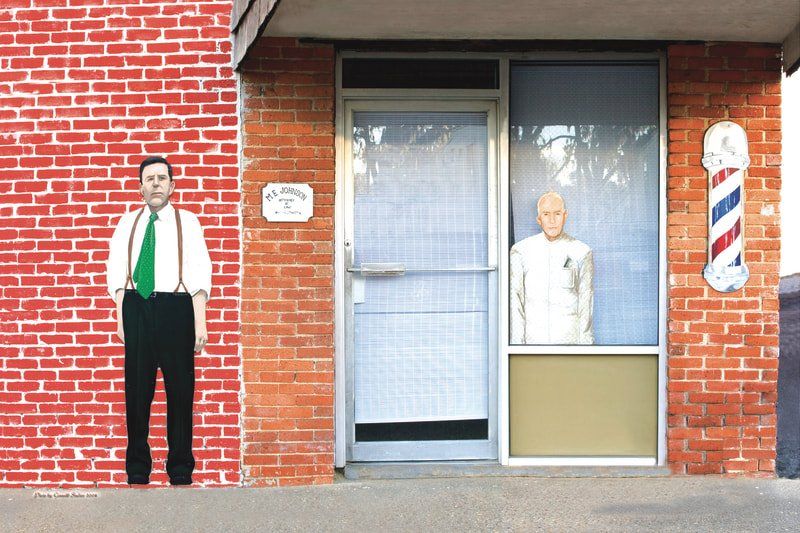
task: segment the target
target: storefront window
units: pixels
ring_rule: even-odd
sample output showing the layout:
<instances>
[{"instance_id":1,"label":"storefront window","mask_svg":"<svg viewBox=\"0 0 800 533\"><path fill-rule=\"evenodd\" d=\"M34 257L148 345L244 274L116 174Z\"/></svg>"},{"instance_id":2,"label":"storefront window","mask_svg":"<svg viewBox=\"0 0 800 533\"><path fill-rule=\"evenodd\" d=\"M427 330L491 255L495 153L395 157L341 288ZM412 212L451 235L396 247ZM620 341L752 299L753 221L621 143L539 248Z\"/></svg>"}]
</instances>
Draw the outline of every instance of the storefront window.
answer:
<instances>
[{"instance_id":1,"label":"storefront window","mask_svg":"<svg viewBox=\"0 0 800 533\"><path fill-rule=\"evenodd\" d=\"M524 62L512 63L510 92L509 307L509 343L513 345L658 345L659 216L659 133L658 120L659 70L657 62Z\"/></svg>"}]
</instances>

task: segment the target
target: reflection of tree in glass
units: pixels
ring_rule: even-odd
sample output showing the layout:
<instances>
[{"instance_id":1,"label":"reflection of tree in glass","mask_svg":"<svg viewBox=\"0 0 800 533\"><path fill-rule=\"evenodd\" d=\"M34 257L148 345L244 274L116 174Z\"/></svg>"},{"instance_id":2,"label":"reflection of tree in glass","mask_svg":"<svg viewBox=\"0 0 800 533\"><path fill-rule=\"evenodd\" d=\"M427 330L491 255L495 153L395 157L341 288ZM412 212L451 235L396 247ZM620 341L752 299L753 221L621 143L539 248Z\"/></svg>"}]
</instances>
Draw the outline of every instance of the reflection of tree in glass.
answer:
<instances>
[{"instance_id":1,"label":"reflection of tree in glass","mask_svg":"<svg viewBox=\"0 0 800 533\"><path fill-rule=\"evenodd\" d=\"M416 157L408 157L413 153L418 155L425 152L436 153L449 143L455 131L465 126L457 125L394 124L386 125L357 126L353 128L353 151L356 186L373 184L378 175L381 165L385 165L387 169L413 171L417 165Z\"/></svg>"},{"instance_id":2,"label":"reflection of tree in glass","mask_svg":"<svg viewBox=\"0 0 800 533\"><path fill-rule=\"evenodd\" d=\"M376 231L382 238L369 241L373 247L367 255L373 262L377 256L386 262L402 262L409 268L473 266L486 263L487 215L487 134L484 116L470 117L453 117L453 122L446 122L450 117L433 117L429 123L425 117L412 116L407 119L395 115L371 117L356 116L352 142L356 242L364 242L366 231ZM362 258L357 245L357 258Z\"/></svg>"},{"instance_id":3,"label":"reflection of tree in glass","mask_svg":"<svg viewBox=\"0 0 800 533\"><path fill-rule=\"evenodd\" d=\"M595 341L600 344L653 342L657 335L658 264L659 136L657 124L598 124L513 125L510 130L511 184L511 206L514 218L509 228L516 241L540 230L532 218L538 197L547 190L559 191L565 198L568 215L566 231L592 247L595 264Z\"/></svg>"},{"instance_id":4,"label":"reflection of tree in glass","mask_svg":"<svg viewBox=\"0 0 800 533\"><path fill-rule=\"evenodd\" d=\"M642 178L658 170L647 166L653 162L649 148L656 139L657 125L572 125L518 126L512 127L511 140L525 150L531 162L531 168L538 174L536 182L546 190L574 189L582 196L588 194L590 201L572 202L568 207L571 218L593 219L602 224L602 217L597 216L597 205L614 205L617 210L634 207L629 205L638 195L629 193L644 186ZM623 190L627 190L627 194L619 194Z\"/></svg>"},{"instance_id":5,"label":"reflection of tree in glass","mask_svg":"<svg viewBox=\"0 0 800 533\"><path fill-rule=\"evenodd\" d=\"M542 168L548 168L550 179L554 184L583 186L606 182L624 185L634 176L642 172L635 155L650 143L656 131L655 125L637 126L555 125L550 126L516 127L512 133L514 143L532 143L534 156L538 156ZM563 169L570 167L569 183L565 183L562 175Z\"/></svg>"}]
</instances>

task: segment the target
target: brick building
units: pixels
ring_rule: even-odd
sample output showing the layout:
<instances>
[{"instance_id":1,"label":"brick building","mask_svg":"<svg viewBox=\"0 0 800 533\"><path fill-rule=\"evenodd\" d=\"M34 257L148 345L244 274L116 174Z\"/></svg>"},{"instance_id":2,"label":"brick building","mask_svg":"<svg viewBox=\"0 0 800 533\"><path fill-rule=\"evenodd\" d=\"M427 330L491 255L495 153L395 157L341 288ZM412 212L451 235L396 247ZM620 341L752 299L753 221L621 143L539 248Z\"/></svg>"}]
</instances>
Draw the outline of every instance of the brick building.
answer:
<instances>
[{"instance_id":1,"label":"brick building","mask_svg":"<svg viewBox=\"0 0 800 533\"><path fill-rule=\"evenodd\" d=\"M214 265L207 350L196 356L195 434L196 482L206 487L331 483L335 467L387 469L399 462L455 468L454 463L527 473L555 465L653 472L774 475L777 390L781 75L798 67L800 25L796 2L778 0L717 14L712 24L698 2L603 4L586 14L576 2L501 2L489 15L481 2L374 3L241 0L118 3L11 0L0 12L0 192L0 288L0 486L116 486L125 484L123 348L114 338L114 314L104 286L108 240L119 217L140 203L135 168L145 154L166 154L177 169L174 203L199 215ZM554 189L567 201L566 231L590 246L594 257L593 343L511 341L511 246L536 233L536 198ZM708 175L702 163L705 130L720 119L736 122L747 132L750 162L743 183L743 261L751 272L746 286L728 294L711 289L701 274L708 259ZM314 212L309 221L277 222L262 216L263 188L269 183L310 185ZM165 396L159 379L151 424L155 483L165 482ZM573 288L571 256L557 286Z\"/></svg>"}]
</instances>

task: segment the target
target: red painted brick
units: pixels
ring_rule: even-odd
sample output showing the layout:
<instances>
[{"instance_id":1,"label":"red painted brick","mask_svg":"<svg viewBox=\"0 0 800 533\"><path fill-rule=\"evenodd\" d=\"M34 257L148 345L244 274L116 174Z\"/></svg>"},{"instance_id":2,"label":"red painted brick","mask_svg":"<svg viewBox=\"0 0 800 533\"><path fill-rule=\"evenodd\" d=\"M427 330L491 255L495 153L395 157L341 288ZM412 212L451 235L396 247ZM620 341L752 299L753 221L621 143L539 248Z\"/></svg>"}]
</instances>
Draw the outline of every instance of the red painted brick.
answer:
<instances>
[{"instance_id":1,"label":"red painted brick","mask_svg":"<svg viewBox=\"0 0 800 533\"><path fill-rule=\"evenodd\" d=\"M780 128L780 95L773 85L762 83L780 76L780 66L773 62L780 47L737 43L706 44L669 46L668 51L668 133L669 143L668 176L669 209L668 220L670 274L674 280L670 287L669 368L689 367L682 373L669 373L668 390L689 392L668 396L669 413L706 414L684 420L669 416L668 449L689 447L698 455L687 456L671 452L668 458L672 472L695 474L774 472L774 442L748 442L746 435L774 422L777 353L762 358L762 349L778 346L777 315L760 313L778 308L774 298L763 298L759 285L777 288L778 259L767 261L764 252L776 250L780 232L778 215L760 215L768 204L778 213L778 184L755 178L766 174L762 158L780 155L780 136L766 137ZM745 256L753 272L748 285L737 293L722 295L707 288L704 280L695 274L702 266L686 259L695 255L703 265L706 261L706 177L698 158L706 128L719 119L735 119L747 130L753 164L748 171L745 211L748 215L745 230L748 252ZM692 434L687 444L678 430L686 424L699 433ZM720 452L713 450L723 436L725 449ZM704 176L693 182L680 177ZM699 217L692 214L692 207L698 208ZM764 428L774 435L774 425ZM704 313L701 318L689 313ZM676 356L690 353L691 358Z\"/></svg>"},{"instance_id":2,"label":"red painted brick","mask_svg":"<svg viewBox=\"0 0 800 533\"><path fill-rule=\"evenodd\" d=\"M333 473L332 361L333 279L332 232L316 230L306 224L268 224L260 215L260 195L245 195L243 209L255 216L245 218L242 330L255 332L267 329L281 348L275 351L264 349L264 337L247 335L243 339L243 351L254 355L244 360L245 384L245 482L252 486L331 483ZM322 155L319 149L333 145L333 115L329 112L312 112L309 97L324 98L323 108L333 108L333 56L328 45L301 45L290 39L261 39L259 61L245 67L244 94L278 94L281 101L268 98L245 98L243 151L250 160L244 170L244 190L252 184L259 189L265 179L285 181L313 181L318 196L327 188L333 194L334 159L332 150ZM332 228L332 211L317 207L314 212L317 223ZM264 372L257 369L289 363L308 372ZM309 367L304 357L329 361L329 365ZM247 305L250 298L258 299L269 313ZM285 429L277 434L260 431L263 424L272 429ZM322 321L310 318L324 312ZM299 466L275 468L274 464ZM264 286L281 290L265 291ZM290 447L279 442L295 442ZM330 384L321 390L319 383ZM279 273L271 267L280 267Z\"/></svg>"},{"instance_id":3,"label":"red painted brick","mask_svg":"<svg viewBox=\"0 0 800 533\"><path fill-rule=\"evenodd\" d=\"M236 141L238 118L232 109L181 106L180 92L206 86L211 93L227 89L226 102L235 101L235 79L229 67L220 70L219 63L230 50L227 22L210 17L182 21L199 36L198 24L220 37L188 42L169 52L150 48L162 32L143 28L142 18L126 14L126 8L147 10L149 21L167 20L156 16L164 6L63 7L64 2L35 3L55 7L51 10L32 8L30 2L16 3L6 16L27 28L17 30L19 46L4 45L0 54L6 60L0 82L13 83L14 98L3 99L3 108L16 111L0 128L10 134L14 153L0 146L0 165L14 187L0 189L7 205L14 205L21 218L0 216L1 254L14 251L14 283L3 283L5 300L18 312L0 319L18 333L2 338L15 346L14 350L0 350L4 369L24 369L24 379L6 381L3 394L23 394L26 400L5 410L58 418L58 423L25 417L18 427L20 435L32 430L31 438L2 446L8 460L0 486L17 484L67 486L71 483L125 485L124 464L118 460L108 463L106 472L84 472L91 467L86 460L76 460L78 450L87 458L97 446L107 450L106 455L124 456L124 438L104 439L97 435L124 431L124 398L118 386L121 378L122 346L111 340L113 304L102 289L106 245L118 217L141 201L135 191L136 165L147 152L173 155L182 196L201 188L202 182L185 178L189 164L194 174L237 176L239 162L234 145L183 146L168 137L178 132L185 138L199 139L206 127L189 123L193 119L214 120L214 139ZM201 483L211 485L238 484L238 462L210 462L202 457L235 456L239 451L238 395L223 398L224 391L238 390L237 321L220 317L225 306L238 307L237 276L215 275L214 293L209 304L210 329L220 344L208 349L215 357L199 356L197 387L205 397L195 406L200 428L206 418L228 438L216 441L199 436L198 470L212 473ZM215 189L228 196L214 200L215 212L229 216L208 219L207 233L223 227L234 232L224 240L207 239L216 257L238 240L238 188L235 179ZM182 72L147 68L163 66L166 53L173 62L191 62L198 79L173 81L169 77ZM152 427L154 453L164 453L166 443L163 428ZM164 423L165 399L161 391L154 402L154 424ZM74 425L80 438L63 437L63 427ZM230 1L206 9L230 12ZM205 55L191 52L193 43L209 52L226 51ZM18 471L30 467L47 469L42 474ZM68 413L88 413L84 418L66 417ZM217 154L228 159L200 162ZM200 213L201 202L186 207ZM149 81L134 81L146 75ZM113 371L93 370L114 367Z\"/></svg>"},{"instance_id":4,"label":"red painted brick","mask_svg":"<svg viewBox=\"0 0 800 533\"><path fill-rule=\"evenodd\" d=\"M17 136L0 162L15 184L0 190L17 209L17 217L5 216L0 232L17 245L6 250L15 284L3 286L19 327L0 339L19 348L0 349L8 370L18 369L41 376L37 382L10 380L3 394L24 395L30 403L12 403L14 416L66 416L65 403L71 412L89 413L107 401L120 406L124 395L87 387L119 379L119 373L101 371L122 354L120 346L111 342L111 305L97 286L108 228L137 201L134 183L120 187L143 152L181 150L178 178L185 206L203 215L213 256L224 260L214 289L232 300L211 299L212 335L222 342L209 348L197 386L205 398L197 437L205 442L198 467L217 470L204 484L239 483L238 461L216 461L220 456L239 458L239 436L243 441L244 484L255 486L331 482L333 474L332 217L333 193L333 46L298 43L292 38L261 39L245 69L243 195L238 192L236 84L227 60L229 3L214 5L149 5L88 8L56 9L51 21L46 10L19 9L13 15L31 27L19 45L2 48L9 61L2 75L20 101L4 106L4 131ZM779 46L718 43L669 46L668 52L669 342L668 459L673 473L745 473L774 471L778 252L774 244L780 235L777 215L761 215L765 206L777 206L780 183L780 123ZM704 129L717 119L735 119L748 129L753 162L746 179L748 260L753 277L744 290L724 297L708 289L699 272L706 261L706 175L700 164ZM89 420L80 423L79 437L61 438L56 456L15 445L11 466L56 461L57 469L42 476L10 471L4 484L125 483L120 475L82 473L73 451L97 446L119 450L125 439L96 437L97 426ZM269 225L260 217L259 186L270 180L313 182L321 200L312 224ZM242 343L245 407L240 427L236 376L238 342ZM244 220L242 288L238 290L238 204L241 199ZM60 429L51 423L38 440L44 451ZM52 356L75 363L71 371L52 365ZM153 411L163 418L163 391L158 391ZM54 32L63 45L45 45L42 37ZM121 468L118 460L96 463L109 471ZM125 422L121 415L111 415L103 427ZM82 335L78 320L89 321L91 333ZM34 429L36 421L28 419L19 434ZM154 436L163 452L163 427ZM80 379L86 369L95 369L91 379ZM58 245L79 238L74 249ZM31 327L56 321L59 327Z\"/></svg>"}]
</instances>

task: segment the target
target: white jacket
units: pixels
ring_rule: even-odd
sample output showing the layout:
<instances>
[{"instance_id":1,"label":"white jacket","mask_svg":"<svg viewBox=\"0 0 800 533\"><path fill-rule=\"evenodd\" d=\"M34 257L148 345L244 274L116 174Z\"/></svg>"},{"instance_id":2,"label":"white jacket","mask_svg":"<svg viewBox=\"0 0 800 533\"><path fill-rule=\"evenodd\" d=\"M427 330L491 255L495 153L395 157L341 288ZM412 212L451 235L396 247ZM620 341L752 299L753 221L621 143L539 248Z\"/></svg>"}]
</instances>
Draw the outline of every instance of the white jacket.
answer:
<instances>
[{"instance_id":1,"label":"white jacket","mask_svg":"<svg viewBox=\"0 0 800 533\"><path fill-rule=\"evenodd\" d=\"M510 252L510 344L593 344L593 262L592 251L587 245L563 232L555 241L549 241L543 232L515 243Z\"/></svg>"}]
</instances>

